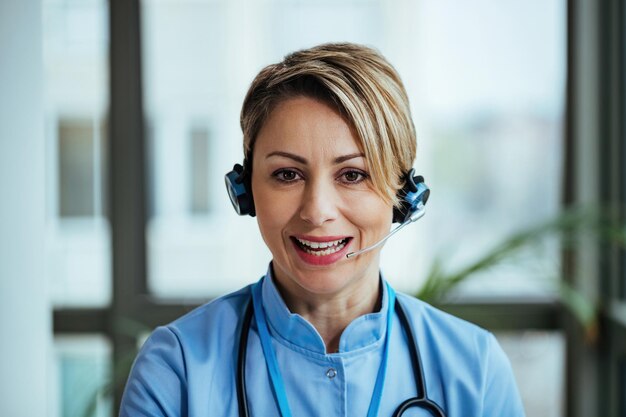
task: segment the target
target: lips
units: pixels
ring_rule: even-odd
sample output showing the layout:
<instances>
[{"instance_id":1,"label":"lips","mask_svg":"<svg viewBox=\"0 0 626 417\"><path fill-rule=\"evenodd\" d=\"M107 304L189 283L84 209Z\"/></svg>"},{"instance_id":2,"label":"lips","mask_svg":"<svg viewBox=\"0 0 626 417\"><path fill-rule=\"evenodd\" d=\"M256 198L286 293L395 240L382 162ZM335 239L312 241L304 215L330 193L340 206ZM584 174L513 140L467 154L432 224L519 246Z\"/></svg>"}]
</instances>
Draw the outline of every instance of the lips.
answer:
<instances>
[{"instance_id":1,"label":"lips","mask_svg":"<svg viewBox=\"0 0 626 417\"><path fill-rule=\"evenodd\" d=\"M309 264L316 265L329 265L345 257L352 238L348 236L326 236L322 237L316 236L291 236L291 240L296 252L303 261Z\"/></svg>"}]
</instances>

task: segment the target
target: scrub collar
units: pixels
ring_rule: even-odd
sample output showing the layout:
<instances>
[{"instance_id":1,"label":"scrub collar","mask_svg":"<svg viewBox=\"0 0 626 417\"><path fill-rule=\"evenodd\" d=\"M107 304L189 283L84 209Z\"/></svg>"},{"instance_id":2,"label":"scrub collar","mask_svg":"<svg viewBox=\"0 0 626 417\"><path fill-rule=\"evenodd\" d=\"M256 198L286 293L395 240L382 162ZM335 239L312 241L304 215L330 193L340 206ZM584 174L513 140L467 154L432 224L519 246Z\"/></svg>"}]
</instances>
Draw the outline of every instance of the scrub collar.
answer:
<instances>
[{"instance_id":1,"label":"scrub collar","mask_svg":"<svg viewBox=\"0 0 626 417\"><path fill-rule=\"evenodd\" d=\"M290 312L275 285L270 264L263 283L262 292L262 300L271 334L289 346L319 354L326 355L324 341L313 325L300 315ZM377 346L382 341L386 331L386 317L388 309L388 293L386 285L380 284L383 292L382 297L381 310L358 317L350 323L342 333L339 344L339 352L330 355L348 356Z\"/></svg>"}]
</instances>

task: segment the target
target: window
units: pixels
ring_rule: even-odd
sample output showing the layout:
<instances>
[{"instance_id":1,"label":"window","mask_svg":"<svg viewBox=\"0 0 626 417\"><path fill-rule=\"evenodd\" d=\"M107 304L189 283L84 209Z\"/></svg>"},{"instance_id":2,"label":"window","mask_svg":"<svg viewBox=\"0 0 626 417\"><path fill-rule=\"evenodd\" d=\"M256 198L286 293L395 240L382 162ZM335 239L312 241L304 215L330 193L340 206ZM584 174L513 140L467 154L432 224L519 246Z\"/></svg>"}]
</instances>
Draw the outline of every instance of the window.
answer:
<instances>
[{"instance_id":1,"label":"window","mask_svg":"<svg viewBox=\"0 0 626 417\"><path fill-rule=\"evenodd\" d=\"M565 340L560 332L532 331L527 330L518 332L502 331L494 333L511 362L519 387L525 410L527 416L564 416L562 399L564 392ZM533 383L523 383L527 381L533 381Z\"/></svg>"},{"instance_id":2,"label":"window","mask_svg":"<svg viewBox=\"0 0 626 417\"><path fill-rule=\"evenodd\" d=\"M104 0L77 1L69 0L44 0L43 5L43 43L45 88L44 92L46 127L46 160L47 208L46 265L53 305L58 306L102 306L108 303L111 287L110 270L109 227L106 219L107 133L106 111L108 104L108 81L107 60L108 40L107 23L108 19L107 4Z\"/></svg>"},{"instance_id":3,"label":"window","mask_svg":"<svg viewBox=\"0 0 626 417\"><path fill-rule=\"evenodd\" d=\"M382 269L398 289L411 292L419 288L433 258L439 256L452 271L471 262L513 231L557 214L564 193L569 204L589 189L584 182L607 185L610 202L624 202L623 113L624 6L561 0L538 4L521 1L498 3L476 0L462 6L450 0L435 2L403 2L392 6L383 1L293 2L277 0L244 6L223 0L190 1L138 0L128 2L109 2L114 36L111 41L112 76L109 157L120 168L111 184L112 240L103 220L98 244L118 255L86 261L113 283L112 304L100 301L99 308L57 308L72 305L63 294L55 304L55 332L106 333L111 339L112 362L119 365L135 349L138 338L148 329L176 318L204 299L238 288L262 275L269 258L252 218L238 218L230 207L223 186L223 174L242 158L237 114L248 83L262 65L279 60L286 52L323 41L348 40L370 44L382 50L397 67L409 90L420 144L417 165L433 190L427 217L386 244ZM528 411L544 415L582 417L583 410L604 410L596 415L619 416L626 407L618 394L625 392L623 357L624 323L616 292L602 293L601 319L611 325L599 329L597 345L586 345L575 322L562 327L563 308L545 297L562 269L559 242L548 239L458 288L456 299L441 306L494 331L511 358ZM64 25L83 25L95 30L94 85L107 85L105 54L108 38L103 23L108 17L103 3L46 0L47 72L63 82L61 62L70 62L80 34L88 31L64 29ZM73 161L73 154L57 155L58 136L83 136L91 125L92 139L100 130L108 100L101 87L93 87L92 101L69 100L78 94L49 94L63 99L52 103L49 124L49 162ZM570 281L586 295L620 287L624 299L625 274L612 266L624 264L622 251L604 275L597 272L602 260L586 256L575 257L581 281ZM602 381L595 396L583 383L589 370ZM60 207L61 189L56 183L49 207ZM97 142L77 148L80 155L96 154ZM122 320L136 330L124 333L111 330ZM123 54L127 45L142 50L141 58ZM613 376L605 379L600 359L606 357ZM99 168L92 168L91 191L97 189ZM142 145L143 120L150 120L146 130L147 146ZM73 210L95 213L100 204ZM59 130L61 120L82 121ZM143 164L150 165L150 178L142 178ZM115 387L114 410L122 389ZM143 78L143 91L123 87L139 85ZM64 17L78 7L78 18ZM116 272L108 278L109 261ZM151 194L141 194L146 183ZM64 286L74 292L74 283Z\"/></svg>"},{"instance_id":4,"label":"window","mask_svg":"<svg viewBox=\"0 0 626 417\"><path fill-rule=\"evenodd\" d=\"M59 399L56 416L87 416L104 417L112 415L112 402L107 393L111 369L110 344L103 336L91 335L81 336L60 336L55 338L55 366L52 373L56 383L50 384L60 392L55 393L54 397Z\"/></svg>"},{"instance_id":5,"label":"window","mask_svg":"<svg viewBox=\"0 0 626 417\"><path fill-rule=\"evenodd\" d=\"M106 181L108 160L107 156L108 60L108 15L107 2L103 0L42 0L43 57L44 71L46 206L45 266L51 303L56 310L77 308L90 310L107 307L111 297L110 232L107 217ZM93 407L95 417L112 415L112 401L104 395L99 397L94 394L105 385L111 371L110 344L103 333L93 336L101 329L88 329L89 337L61 335L57 329L49 397L55 405L50 411L51 416L82 416L89 407ZM78 320L85 325L89 320Z\"/></svg>"}]
</instances>

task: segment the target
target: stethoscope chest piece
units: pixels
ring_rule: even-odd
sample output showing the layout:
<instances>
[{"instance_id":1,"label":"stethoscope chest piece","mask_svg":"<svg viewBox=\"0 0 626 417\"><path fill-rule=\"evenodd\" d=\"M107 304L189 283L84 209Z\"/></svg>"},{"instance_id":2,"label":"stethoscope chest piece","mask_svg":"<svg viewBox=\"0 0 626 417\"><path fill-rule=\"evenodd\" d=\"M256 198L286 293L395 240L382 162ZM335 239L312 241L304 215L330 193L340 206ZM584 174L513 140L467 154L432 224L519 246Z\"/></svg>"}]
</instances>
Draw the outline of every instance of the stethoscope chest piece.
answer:
<instances>
[{"instance_id":1,"label":"stethoscope chest piece","mask_svg":"<svg viewBox=\"0 0 626 417\"><path fill-rule=\"evenodd\" d=\"M426 398L421 398L413 397L415 398L410 398L401 403L396 410L393 415L393 417L402 417L406 411L412 408L418 408L422 410L427 410L432 416L437 417L445 417L445 413L437 404L430 400Z\"/></svg>"}]
</instances>

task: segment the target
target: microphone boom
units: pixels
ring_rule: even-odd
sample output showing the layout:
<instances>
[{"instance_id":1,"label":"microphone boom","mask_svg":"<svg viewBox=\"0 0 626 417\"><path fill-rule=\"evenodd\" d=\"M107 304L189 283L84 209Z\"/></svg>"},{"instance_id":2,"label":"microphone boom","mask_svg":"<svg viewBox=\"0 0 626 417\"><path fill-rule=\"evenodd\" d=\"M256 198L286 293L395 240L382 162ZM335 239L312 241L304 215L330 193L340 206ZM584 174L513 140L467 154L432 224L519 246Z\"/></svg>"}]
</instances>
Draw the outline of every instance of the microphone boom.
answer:
<instances>
[{"instance_id":1,"label":"microphone boom","mask_svg":"<svg viewBox=\"0 0 626 417\"><path fill-rule=\"evenodd\" d=\"M367 247L357 251L348 253L346 256L349 259L372 250L378 247L384 243L388 239L401 229L410 224L416 221L422 217L425 213L425 208L424 204L420 202L418 206L416 211L406 220L400 225L394 229L383 238L373 245Z\"/></svg>"}]
</instances>

